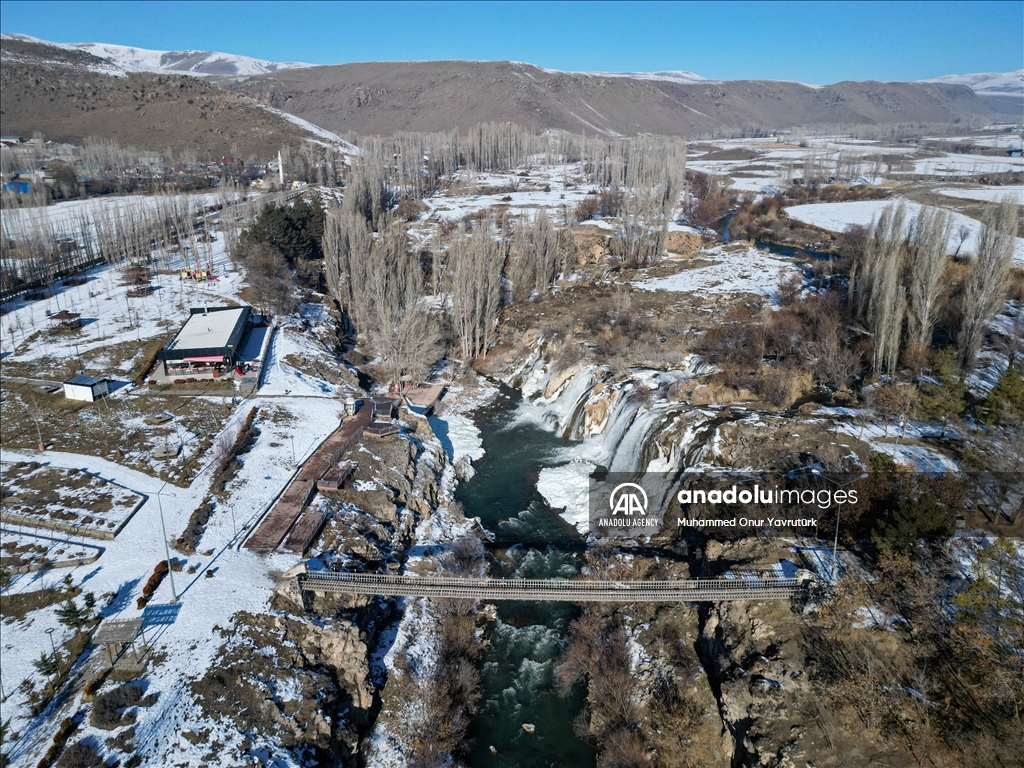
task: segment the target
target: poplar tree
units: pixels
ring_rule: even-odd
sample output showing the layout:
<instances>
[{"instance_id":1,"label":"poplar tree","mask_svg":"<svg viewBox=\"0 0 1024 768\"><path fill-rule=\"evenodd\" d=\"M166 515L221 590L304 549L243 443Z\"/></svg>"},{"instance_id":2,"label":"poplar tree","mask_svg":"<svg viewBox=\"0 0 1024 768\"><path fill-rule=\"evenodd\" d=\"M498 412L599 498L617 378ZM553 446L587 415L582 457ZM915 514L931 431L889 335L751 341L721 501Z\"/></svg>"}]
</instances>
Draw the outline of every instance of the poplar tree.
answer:
<instances>
[{"instance_id":1,"label":"poplar tree","mask_svg":"<svg viewBox=\"0 0 1024 768\"><path fill-rule=\"evenodd\" d=\"M1006 295L1006 285L1012 260L1018 224L1018 206L1009 196L997 207L989 211L983 220L978 240L977 254L971 262L963 291L959 327L956 334L961 366L965 371L973 368L986 330L997 312L1002 308Z\"/></svg>"},{"instance_id":2,"label":"poplar tree","mask_svg":"<svg viewBox=\"0 0 1024 768\"><path fill-rule=\"evenodd\" d=\"M925 208L918 216L911 236L910 249L908 320L909 327L908 332L910 342L926 348L930 343L939 305L945 287L942 279L946 264L947 246L952 228L952 223L947 213Z\"/></svg>"}]
</instances>

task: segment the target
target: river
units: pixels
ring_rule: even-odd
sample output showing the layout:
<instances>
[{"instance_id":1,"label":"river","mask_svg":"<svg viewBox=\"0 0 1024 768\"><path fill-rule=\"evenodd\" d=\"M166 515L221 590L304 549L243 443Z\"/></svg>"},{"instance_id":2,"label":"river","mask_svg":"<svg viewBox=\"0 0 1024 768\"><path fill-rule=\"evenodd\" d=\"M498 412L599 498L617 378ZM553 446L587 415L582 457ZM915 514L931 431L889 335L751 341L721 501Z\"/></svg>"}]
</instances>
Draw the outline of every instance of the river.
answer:
<instances>
[{"instance_id":1,"label":"river","mask_svg":"<svg viewBox=\"0 0 1024 768\"><path fill-rule=\"evenodd\" d=\"M567 699L558 694L554 669L563 649L566 629L580 609L570 603L498 603L497 619L490 625L482 669L483 699L470 731L472 742L469 765L475 768L519 768L523 766L593 766L594 749L573 733L573 720L583 709L585 691L580 689ZM475 415L486 454L475 464L476 476L460 485L456 495L469 516L478 516L486 528L495 534L495 541L488 551L493 576L542 578L574 576L579 570L584 549L582 537L550 508L535 488L540 469L565 461L563 457L573 443L517 416L523 400L517 391L502 386L502 397ZM530 734L522 726L531 723L536 730Z\"/></svg>"}]
</instances>

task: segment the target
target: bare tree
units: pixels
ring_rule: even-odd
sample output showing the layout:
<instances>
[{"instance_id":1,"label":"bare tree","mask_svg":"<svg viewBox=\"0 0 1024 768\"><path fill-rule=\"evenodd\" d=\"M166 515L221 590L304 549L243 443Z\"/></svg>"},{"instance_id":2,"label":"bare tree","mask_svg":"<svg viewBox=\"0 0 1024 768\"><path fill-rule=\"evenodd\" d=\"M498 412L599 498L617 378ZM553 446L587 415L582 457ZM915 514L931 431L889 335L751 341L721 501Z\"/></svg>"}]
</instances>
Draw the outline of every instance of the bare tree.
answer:
<instances>
[{"instance_id":1,"label":"bare tree","mask_svg":"<svg viewBox=\"0 0 1024 768\"><path fill-rule=\"evenodd\" d=\"M362 289L370 261L373 239L369 226L363 215L350 207L344 207L331 209L325 218L323 248L325 259L325 273L328 290L344 311L350 315L350 321L357 324L366 318L366 294Z\"/></svg>"},{"instance_id":2,"label":"bare tree","mask_svg":"<svg viewBox=\"0 0 1024 768\"><path fill-rule=\"evenodd\" d=\"M904 315L906 308L905 291L901 282L904 260L903 234L905 218L905 207L900 204L894 208L887 208L873 226L867 241L862 279L867 285L866 311L868 323L873 336L873 369L877 372L894 370L897 364ZM864 306L865 302L858 295L858 307Z\"/></svg>"},{"instance_id":3,"label":"bare tree","mask_svg":"<svg viewBox=\"0 0 1024 768\"><path fill-rule=\"evenodd\" d=\"M364 281L360 288L365 298L365 308L361 307L362 319L357 318L373 350L382 357L381 366L391 381L424 376L442 352L442 335L438 317L425 305L422 288L423 278L419 260L406 248L406 234L399 225L391 225L378 237L362 272Z\"/></svg>"},{"instance_id":4,"label":"bare tree","mask_svg":"<svg viewBox=\"0 0 1024 768\"><path fill-rule=\"evenodd\" d=\"M1006 282L1010 269L1018 224L1017 204L1011 198L1007 198L997 207L986 214L979 232L977 253L969 268L961 303L960 322L956 337L961 366L965 371L972 368L979 352L985 331L992 319L1002 306L1006 295Z\"/></svg>"},{"instance_id":5,"label":"bare tree","mask_svg":"<svg viewBox=\"0 0 1024 768\"><path fill-rule=\"evenodd\" d=\"M954 260L958 258L961 250L964 244L971 234L970 228L966 224L962 224L955 229L956 248L953 256Z\"/></svg>"},{"instance_id":6,"label":"bare tree","mask_svg":"<svg viewBox=\"0 0 1024 768\"><path fill-rule=\"evenodd\" d=\"M942 279L946 261L946 250L952 225L948 213L926 208L921 211L916 221L911 239L909 252L908 333L910 343L926 347L930 344L939 302L944 288Z\"/></svg>"},{"instance_id":7,"label":"bare tree","mask_svg":"<svg viewBox=\"0 0 1024 768\"><path fill-rule=\"evenodd\" d=\"M843 327L841 319L833 314L823 312L818 318L813 349L817 356L816 372L824 383L835 390L840 390L848 386L861 367L861 357L843 344Z\"/></svg>"},{"instance_id":8,"label":"bare tree","mask_svg":"<svg viewBox=\"0 0 1024 768\"><path fill-rule=\"evenodd\" d=\"M486 351L490 343L500 306L501 292L501 270L506 258L502 246L496 239L492 228L489 224L468 235L462 227L453 240L447 256L447 290L450 296L451 320L465 363Z\"/></svg>"}]
</instances>

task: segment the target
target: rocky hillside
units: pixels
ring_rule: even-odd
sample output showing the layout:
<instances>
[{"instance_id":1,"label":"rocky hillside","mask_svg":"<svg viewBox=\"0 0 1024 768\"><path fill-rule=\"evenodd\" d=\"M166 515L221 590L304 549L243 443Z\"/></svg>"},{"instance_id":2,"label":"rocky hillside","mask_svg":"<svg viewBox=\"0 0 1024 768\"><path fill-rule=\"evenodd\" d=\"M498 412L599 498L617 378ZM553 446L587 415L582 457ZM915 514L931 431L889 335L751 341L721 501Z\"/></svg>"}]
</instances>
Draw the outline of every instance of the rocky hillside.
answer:
<instances>
[{"instance_id":1,"label":"rocky hillside","mask_svg":"<svg viewBox=\"0 0 1024 768\"><path fill-rule=\"evenodd\" d=\"M152 150L189 146L214 154L264 155L308 135L303 129L257 107L252 100L284 111L336 133L389 134L397 130L432 131L466 127L484 121L511 121L538 129L556 128L586 134L629 135L644 133L685 136L742 128L778 129L819 124L945 123L974 118L991 119L997 114L968 84L940 82L922 83L844 82L821 87L778 81L707 81L689 73L586 74L548 70L522 63L454 61L365 63L278 69L272 62L227 60L220 54L148 51L120 47L55 45L18 35L5 35L1 40L3 102L1 118L3 133L27 135L41 130L47 138L78 143L88 134L115 138L121 143ZM179 71L209 77L185 77Z\"/></svg>"},{"instance_id":2,"label":"rocky hillside","mask_svg":"<svg viewBox=\"0 0 1024 768\"><path fill-rule=\"evenodd\" d=\"M921 82L956 84L968 85L992 110L1020 119L1024 111L1024 69L1006 73L979 73L964 75L948 75Z\"/></svg>"},{"instance_id":3,"label":"rocky hillside","mask_svg":"<svg viewBox=\"0 0 1024 768\"><path fill-rule=\"evenodd\" d=\"M991 110L966 84L847 82L816 88L792 82L765 81L687 82L685 78L655 79L550 71L519 62L436 61L363 63L282 71L250 78L239 85L244 93L333 131L383 134L398 130L432 131L466 127L484 120L512 121L538 128L558 128L577 132L631 135L644 132L680 136L743 126L774 128L818 124L866 124L908 122L950 122L975 116L992 117Z\"/></svg>"},{"instance_id":4,"label":"rocky hillside","mask_svg":"<svg viewBox=\"0 0 1024 768\"><path fill-rule=\"evenodd\" d=\"M224 154L265 157L274 153L283 145L296 144L312 135L299 126L253 103L250 99L197 78L175 75L126 73L110 63L87 52L4 37L0 42L0 88L4 94L0 111L0 129L4 135L30 136L38 130L49 140L81 144L85 136L101 137L146 150L194 148L200 156Z\"/></svg>"}]
</instances>

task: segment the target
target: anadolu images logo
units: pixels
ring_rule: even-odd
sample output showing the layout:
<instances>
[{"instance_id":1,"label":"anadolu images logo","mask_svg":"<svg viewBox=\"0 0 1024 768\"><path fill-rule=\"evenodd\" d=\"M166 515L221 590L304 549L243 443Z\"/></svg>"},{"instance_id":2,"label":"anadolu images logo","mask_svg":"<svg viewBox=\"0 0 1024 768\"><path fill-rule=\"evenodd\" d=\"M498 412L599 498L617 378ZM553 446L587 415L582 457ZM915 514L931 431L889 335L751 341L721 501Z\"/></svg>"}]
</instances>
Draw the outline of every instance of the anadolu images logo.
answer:
<instances>
[{"instance_id":1,"label":"anadolu images logo","mask_svg":"<svg viewBox=\"0 0 1024 768\"><path fill-rule=\"evenodd\" d=\"M612 516L622 515L631 517L635 515L647 516L648 499L647 494L641 486L635 483L628 482L617 485L612 491L609 498L609 504Z\"/></svg>"}]
</instances>

